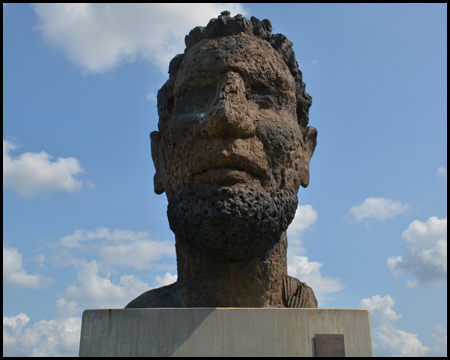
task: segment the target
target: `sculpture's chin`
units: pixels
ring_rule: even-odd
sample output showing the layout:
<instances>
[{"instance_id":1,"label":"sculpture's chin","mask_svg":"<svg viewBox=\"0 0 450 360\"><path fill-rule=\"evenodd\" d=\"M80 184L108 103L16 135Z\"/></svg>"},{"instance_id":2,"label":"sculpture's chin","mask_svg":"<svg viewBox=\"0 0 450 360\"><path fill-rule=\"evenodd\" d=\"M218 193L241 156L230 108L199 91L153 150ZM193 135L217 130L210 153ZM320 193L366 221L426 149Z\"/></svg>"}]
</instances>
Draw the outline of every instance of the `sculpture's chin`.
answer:
<instances>
[{"instance_id":1,"label":"sculpture's chin","mask_svg":"<svg viewBox=\"0 0 450 360\"><path fill-rule=\"evenodd\" d=\"M282 234L293 220L298 202L296 193L284 190L279 191L273 194L260 190L249 190L236 186L230 187L208 186L201 193L181 192L169 199L168 216L170 227L177 237L187 245L192 246L218 260L237 260L260 257L277 242Z\"/></svg>"}]
</instances>

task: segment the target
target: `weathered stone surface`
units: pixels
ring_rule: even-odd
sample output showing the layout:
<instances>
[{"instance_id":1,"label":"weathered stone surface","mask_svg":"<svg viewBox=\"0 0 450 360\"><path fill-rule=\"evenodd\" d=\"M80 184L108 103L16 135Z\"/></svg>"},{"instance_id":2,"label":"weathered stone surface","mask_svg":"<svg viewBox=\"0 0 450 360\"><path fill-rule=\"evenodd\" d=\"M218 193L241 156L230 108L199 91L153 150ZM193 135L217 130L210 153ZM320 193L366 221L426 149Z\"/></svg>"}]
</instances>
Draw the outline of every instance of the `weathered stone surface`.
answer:
<instances>
[{"instance_id":1,"label":"weathered stone surface","mask_svg":"<svg viewBox=\"0 0 450 360\"><path fill-rule=\"evenodd\" d=\"M176 283L153 290L148 291L138 297L128 304L125 308L168 307L287 307L283 301L283 280L287 275L286 255L287 251L287 238L284 232L280 240L260 257L239 261L217 260L205 253L198 251L195 247L187 245L177 237L176 243L178 270L178 278Z\"/></svg>"},{"instance_id":2,"label":"weathered stone surface","mask_svg":"<svg viewBox=\"0 0 450 360\"><path fill-rule=\"evenodd\" d=\"M225 11L216 19L212 19L205 28L195 27L186 38L186 51L171 61L169 68L169 79L158 93L159 130L151 133L152 155L156 170L154 181L156 194L166 193L168 200L168 215L170 226L176 236L178 279L175 284L146 292L126 306L129 307L242 307L317 307L317 301L311 288L297 280L287 276L286 254L287 242L285 231L294 217L297 206L297 192L300 186L306 187L309 183L309 163L315 148L317 132L315 128L308 126L308 113L312 100L306 92L290 41L282 34L273 35L270 20L260 21L253 17L249 20L239 15L232 17Z\"/></svg>"},{"instance_id":3,"label":"weathered stone surface","mask_svg":"<svg viewBox=\"0 0 450 360\"><path fill-rule=\"evenodd\" d=\"M285 191L278 191L275 196L264 191L248 190L236 187L205 186L204 190L200 193L191 192L179 193L171 199L168 208L168 216L171 229L176 234L183 234L182 240L188 245L196 248L217 260L238 260L259 257L268 249L274 245L274 239L278 239L292 221L297 207L297 198L294 193Z\"/></svg>"}]
</instances>

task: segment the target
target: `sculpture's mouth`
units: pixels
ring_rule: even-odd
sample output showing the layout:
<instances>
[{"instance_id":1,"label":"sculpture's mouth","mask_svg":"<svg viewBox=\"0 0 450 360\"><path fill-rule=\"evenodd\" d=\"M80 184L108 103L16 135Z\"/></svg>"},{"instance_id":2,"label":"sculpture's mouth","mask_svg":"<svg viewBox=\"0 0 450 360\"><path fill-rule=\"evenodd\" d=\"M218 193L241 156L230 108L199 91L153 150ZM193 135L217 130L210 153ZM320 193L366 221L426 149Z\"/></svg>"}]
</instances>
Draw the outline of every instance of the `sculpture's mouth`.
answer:
<instances>
[{"instance_id":1,"label":"sculpture's mouth","mask_svg":"<svg viewBox=\"0 0 450 360\"><path fill-rule=\"evenodd\" d=\"M199 174L197 174L198 178L203 182L221 185L232 185L238 183L248 183L253 181L255 177L247 172L245 171L227 168L213 168Z\"/></svg>"},{"instance_id":2,"label":"sculpture's mouth","mask_svg":"<svg viewBox=\"0 0 450 360\"><path fill-rule=\"evenodd\" d=\"M206 175L210 177L217 177L236 178L242 179L250 176L260 178L268 171L249 155L243 155L225 150L205 154L201 157L203 161L196 162L191 172L192 175Z\"/></svg>"}]
</instances>

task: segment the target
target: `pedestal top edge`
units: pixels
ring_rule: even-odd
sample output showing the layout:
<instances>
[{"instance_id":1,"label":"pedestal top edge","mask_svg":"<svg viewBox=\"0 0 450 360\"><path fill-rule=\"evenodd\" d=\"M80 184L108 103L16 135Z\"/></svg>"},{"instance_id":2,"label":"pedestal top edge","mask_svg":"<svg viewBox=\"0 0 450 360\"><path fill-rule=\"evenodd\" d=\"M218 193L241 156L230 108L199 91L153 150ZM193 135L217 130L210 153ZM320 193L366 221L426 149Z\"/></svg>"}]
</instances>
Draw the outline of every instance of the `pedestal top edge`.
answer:
<instances>
[{"instance_id":1,"label":"pedestal top edge","mask_svg":"<svg viewBox=\"0 0 450 360\"><path fill-rule=\"evenodd\" d=\"M133 308L129 309L119 308L88 309L83 310L86 311L157 311L166 310L164 311L173 310L180 310L178 311L189 310L191 311L196 310L225 310L223 311L232 310L240 310L277 311L331 311L329 310L338 311L368 311L367 309L355 308L261 308L229 307L184 307L186 308L178 307L174 307L172 308L166 307L162 308Z\"/></svg>"}]
</instances>

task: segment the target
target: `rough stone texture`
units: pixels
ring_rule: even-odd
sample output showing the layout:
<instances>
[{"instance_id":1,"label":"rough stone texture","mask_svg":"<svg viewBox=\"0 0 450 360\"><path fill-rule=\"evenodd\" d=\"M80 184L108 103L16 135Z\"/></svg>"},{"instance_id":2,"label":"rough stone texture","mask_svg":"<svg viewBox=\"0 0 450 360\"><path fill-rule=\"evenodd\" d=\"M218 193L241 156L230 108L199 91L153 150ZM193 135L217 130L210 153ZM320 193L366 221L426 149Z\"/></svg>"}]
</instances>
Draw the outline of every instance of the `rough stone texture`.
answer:
<instances>
[{"instance_id":1,"label":"rough stone texture","mask_svg":"<svg viewBox=\"0 0 450 360\"><path fill-rule=\"evenodd\" d=\"M199 26L195 28L185 37L186 53L191 46L204 39L208 39L243 33L252 34L258 38L266 40L282 57L289 69L296 82L297 113L299 122L303 128L307 127L309 119L309 109L312 103L312 99L309 94L305 92L305 85L302 80L302 73L299 69L292 46L293 45L283 34L272 34L272 27L271 23L268 19L260 20L252 16L250 21L240 15L231 18L229 11L225 11L217 18L211 19L206 28ZM158 97L160 118L164 118L166 110L165 106L171 95L165 91L174 84L169 80L162 89L161 98L162 102ZM173 64L170 74L176 76L180 63ZM169 96L164 98L164 94ZM183 57L183 54L178 55Z\"/></svg>"},{"instance_id":2,"label":"rough stone texture","mask_svg":"<svg viewBox=\"0 0 450 360\"><path fill-rule=\"evenodd\" d=\"M258 257L274 245L274 239L278 239L292 221L297 207L297 197L293 192L279 191L273 196L268 192L247 190L236 187L218 187L212 192L208 187L201 193L178 194L171 199L168 208L168 215L170 226L175 234L183 234L182 239L188 246L192 246L206 253L217 260L237 260Z\"/></svg>"},{"instance_id":3,"label":"rough stone texture","mask_svg":"<svg viewBox=\"0 0 450 360\"><path fill-rule=\"evenodd\" d=\"M127 308L150 307L318 307L312 288L287 276L286 254L287 242L285 231L295 215L298 188L309 184L309 163L315 148L317 132L315 128L308 126L308 113L312 100L306 92L290 41L284 35L271 33L272 27L269 20L260 21L253 17L249 20L239 15L232 17L225 11L216 19L212 19L206 27L196 27L186 37L186 50L171 61L169 68L169 79L158 93L159 130L151 133L152 156L156 170L154 181L156 194L167 194L169 223L176 236L178 279L175 284L146 292L128 304Z\"/></svg>"},{"instance_id":4,"label":"rough stone texture","mask_svg":"<svg viewBox=\"0 0 450 360\"><path fill-rule=\"evenodd\" d=\"M176 241L178 272L178 279L176 283L154 290L147 291L127 305L127 308L162 307L285 307L282 297L283 280L287 275L286 257L287 247L287 238L284 232L280 241L259 258L255 258L244 261L231 261L217 260L191 246L185 245L177 236Z\"/></svg>"}]
</instances>

